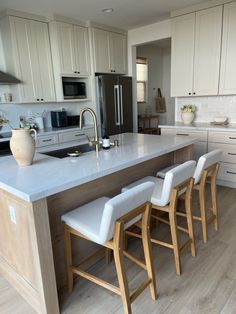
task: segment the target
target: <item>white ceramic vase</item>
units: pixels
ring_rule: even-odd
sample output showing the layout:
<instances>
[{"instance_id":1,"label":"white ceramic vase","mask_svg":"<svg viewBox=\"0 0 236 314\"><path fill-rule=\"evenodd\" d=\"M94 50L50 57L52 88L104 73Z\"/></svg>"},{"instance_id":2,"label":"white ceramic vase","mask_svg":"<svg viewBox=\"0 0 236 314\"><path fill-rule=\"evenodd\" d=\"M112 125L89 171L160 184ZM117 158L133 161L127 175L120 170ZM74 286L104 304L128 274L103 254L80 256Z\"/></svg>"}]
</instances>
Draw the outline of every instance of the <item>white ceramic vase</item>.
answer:
<instances>
[{"instance_id":1,"label":"white ceramic vase","mask_svg":"<svg viewBox=\"0 0 236 314\"><path fill-rule=\"evenodd\" d=\"M32 164L35 153L35 141L37 138L37 132L33 129L12 129L12 136L10 142L10 148L15 159L19 166L28 166ZM32 131L35 135L35 139L33 139L31 135Z\"/></svg>"},{"instance_id":2,"label":"white ceramic vase","mask_svg":"<svg viewBox=\"0 0 236 314\"><path fill-rule=\"evenodd\" d=\"M192 123L194 119L195 116L193 112L182 112L181 118L182 116L183 123L188 125Z\"/></svg>"}]
</instances>

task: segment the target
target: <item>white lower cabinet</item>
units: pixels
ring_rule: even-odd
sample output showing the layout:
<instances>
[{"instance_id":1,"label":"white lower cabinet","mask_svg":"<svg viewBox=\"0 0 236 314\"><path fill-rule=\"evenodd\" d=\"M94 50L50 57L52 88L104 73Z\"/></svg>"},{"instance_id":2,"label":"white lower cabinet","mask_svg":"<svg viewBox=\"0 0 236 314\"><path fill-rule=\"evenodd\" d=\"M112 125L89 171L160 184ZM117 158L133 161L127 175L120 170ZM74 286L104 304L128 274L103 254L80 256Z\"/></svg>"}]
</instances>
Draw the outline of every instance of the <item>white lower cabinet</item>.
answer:
<instances>
[{"instance_id":1,"label":"white lower cabinet","mask_svg":"<svg viewBox=\"0 0 236 314\"><path fill-rule=\"evenodd\" d=\"M208 138L208 151L211 151L215 149L221 149L223 152L221 159L220 168L219 172L218 179L221 180L225 182L229 182L229 184L226 183L227 185L236 187L236 132L217 132L209 131Z\"/></svg>"},{"instance_id":2,"label":"white lower cabinet","mask_svg":"<svg viewBox=\"0 0 236 314\"><path fill-rule=\"evenodd\" d=\"M198 139L198 140L194 145L193 159L197 161L199 157L207 152L207 131L179 129L175 129L171 128L170 129L166 128L162 128L164 129L161 129L161 134L162 134L186 137L193 137Z\"/></svg>"}]
</instances>

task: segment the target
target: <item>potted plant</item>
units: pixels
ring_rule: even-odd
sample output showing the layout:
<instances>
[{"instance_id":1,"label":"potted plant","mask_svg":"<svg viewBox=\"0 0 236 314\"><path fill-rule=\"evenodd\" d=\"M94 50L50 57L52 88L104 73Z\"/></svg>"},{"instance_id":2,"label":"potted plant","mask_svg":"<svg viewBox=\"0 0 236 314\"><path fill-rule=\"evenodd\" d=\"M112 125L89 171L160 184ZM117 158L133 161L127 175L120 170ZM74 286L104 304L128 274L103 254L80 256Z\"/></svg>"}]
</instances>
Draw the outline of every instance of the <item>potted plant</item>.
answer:
<instances>
[{"instance_id":1,"label":"potted plant","mask_svg":"<svg viewBox=\"0 0 236 314\"><path fill-rule=\"evenodd\" d=\"M9 121L5 118L2 116L0 116L0 132L2 128L2 127L8 123Z\"/></svg>"},{"instance_id":2,"label":"potted plant","mask_svg":"<svg viewBox=\"0 0 236 314\"><path fill-rule=\"evenodd\" d=\"M196 107L195 105L187 104L188 105L183 105L181 108L181 112L182 112L181 116L184 124L191 124L193 122L195 115Z\"/></svg>"}]
</instances>

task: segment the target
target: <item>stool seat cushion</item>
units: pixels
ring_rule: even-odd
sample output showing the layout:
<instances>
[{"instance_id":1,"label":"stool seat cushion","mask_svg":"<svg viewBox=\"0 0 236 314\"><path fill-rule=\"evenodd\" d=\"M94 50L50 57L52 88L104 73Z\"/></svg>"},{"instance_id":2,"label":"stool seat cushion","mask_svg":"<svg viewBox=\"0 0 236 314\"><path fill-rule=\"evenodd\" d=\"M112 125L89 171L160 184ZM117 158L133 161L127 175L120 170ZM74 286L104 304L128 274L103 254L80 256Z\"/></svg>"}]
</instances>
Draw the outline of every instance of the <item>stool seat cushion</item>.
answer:
<instances>
[{"instance_id":1,"label":"stool seat cushion","mask_svg":"<svg viewBox=\"0 0 236 314\"><path fill-rule=\"evenodd\" d=\"M101 242L100 241L100 237L99 235L101 222L102 220L105 204L111 199L107 197L102 197L79 207L61 216L61 220L69 226L87 237L97 243Z\"/></svg>"},{"instance_id":2,"label":"stool seat cushion","mask_svg":"<svg viewBox=\"0 0 236 314\"><path fill-rule=\"evenodd\" d=\"M151 198L151 203L157 205L161 206L165 206L166 204L163 205L162 196L163 186L164 180L162 179L150 176L148 176L134 182L127 186L122 189L122 193L140 184L147 182L152 182L155 184L153 192Z\"/></svg>"}]
</instances>

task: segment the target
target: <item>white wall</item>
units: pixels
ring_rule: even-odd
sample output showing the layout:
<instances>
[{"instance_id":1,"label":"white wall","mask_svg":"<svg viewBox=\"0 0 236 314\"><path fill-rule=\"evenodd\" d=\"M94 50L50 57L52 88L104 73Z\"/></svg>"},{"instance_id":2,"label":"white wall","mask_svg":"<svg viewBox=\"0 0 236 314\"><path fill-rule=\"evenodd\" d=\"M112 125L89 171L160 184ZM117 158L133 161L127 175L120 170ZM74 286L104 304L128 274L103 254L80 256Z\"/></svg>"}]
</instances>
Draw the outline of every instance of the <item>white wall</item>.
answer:
<instances>
[{"instance_id":1,"label":"white wall","mask_svg":"<svg viewBox=\"0 0 236 314\"><path fill-rule=\"evenodd\" d=\"M171 23L170 19L164 21L152 24L134 29L128 31L128 74L133 77L133 113L134 131L137 131L137 114L138 116L137 103L136 78L136 46L139 45L152 42L154 41L171 37Z\"/></svg>"},{"instance_id":2,"label":"white wall","mask_svg":"<svg viewBox=\"0 0 236 314\"><path fill-rule=\"evenodd\" d=\"M42 114L46 110L46 116L44 120L45 127L51 127L51 120L50 111L56 111L65 108L69 115L75 115L79 114L80 110L86 106L92 107L91 103L85 103L87 102L79 103L49 103L39 104L35 103L23 104L16 104L12 103L8 104L0 104L0 115L4 115L9 121L10 125L14 128L19 128L19 116L30 117L34 113L38 113ZM91 123L91 118L89 115L85 115L85 123ZM0 132L6 132L10 130L10 126L5 126Z\"/></svg>"},{"instance_id":3,"label":"white wall","mask_svg":"<svg viewBox=\"0 0 236 314\"><path fill-rule=\"evenodd\" d=\"M148 99L147 103L138 103L138 113L142 115L145 111L145 108L148 106L152 108L152 113L155 114L156 112L156 105L155 101L157 94L157 87L161 88L162 93L166 100L166 104L167 112L160 115L160 124L169 124L174 122L175 116L175 99L170 97L170 78L171 56L171 47L161 48L157 46L147 45L142 46L137 46L137 56L144 57L148 59Z\"/></svg>"},{"instance_id":4,"label":"white wall","mask_svg":"<svg viewBox=\"0 0 236 314\"><path fill-rule=\"evenodd\" d=\"M231 96L222 96L200 97L193 97L177 98L176 100L175 121L181 121L181 114L180 107L185 104L193 104L197 106L197 110L196 115L195 122L210 122L214 120L214 117L220 116L224 116L228 117L231 123L236 123L236 96L235 95Z\"/></svg>"}]
</instances>

